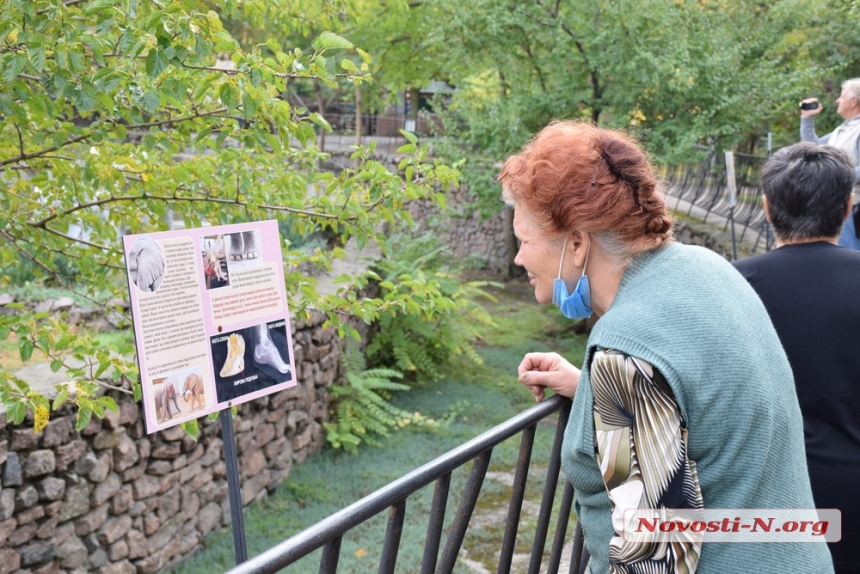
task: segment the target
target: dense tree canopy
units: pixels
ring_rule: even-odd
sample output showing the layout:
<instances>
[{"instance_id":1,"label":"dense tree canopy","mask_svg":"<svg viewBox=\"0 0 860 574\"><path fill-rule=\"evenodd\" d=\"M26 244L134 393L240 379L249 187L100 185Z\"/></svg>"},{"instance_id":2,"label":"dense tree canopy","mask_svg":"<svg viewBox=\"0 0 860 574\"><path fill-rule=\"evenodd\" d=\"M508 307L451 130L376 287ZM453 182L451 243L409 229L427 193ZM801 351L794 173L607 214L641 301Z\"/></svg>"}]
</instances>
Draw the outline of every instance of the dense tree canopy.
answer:
<instances>
[{"instance_id":1,"label":"dense tree canopy","mask_svg":"<svg viewBox=\"0 0 860 574\"><path fill-rule=\"evenodd\" d=\"M442 116L447 137L435 149L453 161L463 158L470 185L499 207L493 166L554 117L571 117L632 130L664 161L688 158L700 144L750 150L766 131L774 131L778 145L796 140L798 99L811 95L832 100L844 78L860 75L860 8L849 0L428 0L10 0L0 4L0 165L5 186L0 193L0 287L12 277L5 271L26 264L35 276L102 303L124 293L119 234L166 228L174 218L193 226L281 216L298 237L318 230L387 246L382 224L408 220L403 203L415 197L435 197L456 179L457 171L428 159L425 151L408 142L399 173L388 172L366 148L355 151L356 166L336 175L318 170L329 101L352 101L358 110L382 111L398 93L445 79L459 90ZM61 320L25 312L0 318L0 339L15 333L22 358L44 351L58 370L70 355L90 358L89 368L69 370L82 418L112 406L109 398L97 403L93 379L113 366L118 388L136 380L135 365L70 332ZM319 299L308 276L290 271L287 282L295 309L321 308L335 321L350 313L370 321L381 308L406 308L411 295L429 287L409 281L380 301L347 295L366 278L349 278L340 294ZM14 421L21 420L28 405L45 418L49 403L0 367L0 396ZM307 253L287 248L285 263L291 271L305 259L323 266L343 251ZM823 130L838 121L831 105L819 122Z\"/></svg>"},{"instance_id":2,"label":"dense tree canopy","mask_svg":"<svg viewBox=\"0 0 860 574\"><path fill-rule=\"evenodd\" d=\"M243 47L224 26L220 14L202 2L139 0L13 0L0 6L0 56L4 65L0 90L0 164L5 185L0 195L0 266L6 271L29 261L37 276L100 303L125 294L120 234L167 229L172 219L190 226L281 217L299 237L323 229L345 240L374 241L387 248L382 224L409 220L403 206L410 199L431 196L456 181L456 171L426 160L410 134L398 174L387 171L366 148L354 152L356 166L336 175L317 168L321 156L314 144L316 131L328 127L324 117L290 105L286 96L289 82L304 78L334 88L343 82L357 85L369 80L370 55L339 35L322 30L304 50L283 44L276 33ZM109 397L96 398L96 378L112 366L115 388L130 390L138 377L134 363L71 331L61 318L23 312L0 318L0 340L16 335L22 359L45 352L56 371L67 365L73 383L61 389L54 408L70 397L80 405L79 425L114 405ZM286 245L287 290L297 313L316 306L344 329L340 317L351 314L370 321L380 309L411 305L411 297L429 286L407 281L384 300L356 298L351 288L367 277L348 277L341 292L323 300L313 287L313 279L295 269L305 259L324 267L332 257L343 257L341 248L305 254ZM7 405L9 421L21 422L28 406L36 413L36 428L46 424L49 402L8 371L0 368L0 399ZM255 18L265 20L271 3L264 0L218 3L225 17L254 25ZM69 362L69 357L87 360L83 368Z\"/></svg>"}]
</instances>

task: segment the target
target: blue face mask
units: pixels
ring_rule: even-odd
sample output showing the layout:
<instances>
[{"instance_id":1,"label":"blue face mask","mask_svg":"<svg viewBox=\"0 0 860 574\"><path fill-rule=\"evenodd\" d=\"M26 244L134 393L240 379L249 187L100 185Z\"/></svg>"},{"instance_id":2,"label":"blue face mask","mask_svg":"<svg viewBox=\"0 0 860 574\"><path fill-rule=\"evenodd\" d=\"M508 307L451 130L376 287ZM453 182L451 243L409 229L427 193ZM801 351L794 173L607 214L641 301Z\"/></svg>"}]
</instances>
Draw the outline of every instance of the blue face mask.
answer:
<instances>
[{"instance_id":1,"label":"blue face mask","mask_svg":"<svg viewBox=\"0 0 860 574\"><path fill-rule=\"evenodd\" d=\"M553 304L557 306L565 317L570 319L587 318L592 315L589 280L585 273L588 257L590 250L590 243L587 251L582 274L574 288L573 293L569 294L565 281L561 277L562 266L567 242L565 242L562 253L559 269L559 277L554 281L553 290Z\"/></svg>"}]
</instances>

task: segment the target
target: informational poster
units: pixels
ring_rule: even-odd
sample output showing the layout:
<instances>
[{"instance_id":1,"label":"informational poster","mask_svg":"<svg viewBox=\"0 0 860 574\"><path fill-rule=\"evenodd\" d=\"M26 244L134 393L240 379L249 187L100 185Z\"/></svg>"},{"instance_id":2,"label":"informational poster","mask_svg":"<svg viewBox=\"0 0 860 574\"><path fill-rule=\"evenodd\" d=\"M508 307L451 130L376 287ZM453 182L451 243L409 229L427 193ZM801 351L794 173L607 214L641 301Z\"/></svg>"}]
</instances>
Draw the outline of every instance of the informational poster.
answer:
<instances>
[{"instance_id":1,"label":"informational poster","mask_svg":"<svg viewBox=\"0 0 860 574\"><path fill-rule=\"evenodd\" d=\"M276 220L125 236L123 240L142 389L147 432L152 433L198 417L296 385L291 332L284 281L280 236Z\"/></svg>"}]
</instances>

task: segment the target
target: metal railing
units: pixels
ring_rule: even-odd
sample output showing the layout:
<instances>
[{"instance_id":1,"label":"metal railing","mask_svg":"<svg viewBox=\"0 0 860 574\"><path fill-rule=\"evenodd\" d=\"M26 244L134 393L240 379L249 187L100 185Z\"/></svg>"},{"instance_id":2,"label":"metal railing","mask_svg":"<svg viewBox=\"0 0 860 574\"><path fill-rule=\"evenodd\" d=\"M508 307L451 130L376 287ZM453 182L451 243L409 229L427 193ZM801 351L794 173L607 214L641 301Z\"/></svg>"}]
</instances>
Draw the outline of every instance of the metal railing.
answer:
<instances>
[{"instance_id":1,"label":"metal railing","mask_svg":"<svg viewBox=\"0 0 860 574\"><path fill-rule=\"evenodd\" d=\"M712 214L726 218L724 232L732 222L741 228L739 241L743 241L747 233L755 237L753 250L757 249L760 242L764 240L766 249L770 248L770 229L765 217L761 199L762 195L758 177L759 171L766 158L747 154L734 153L735 171L737 187L736 205L732 211L729 201L725 155L709 149L706 156L701 162L680 164L666 167L664 176L670 185L668 196L676 200L674 208L678 211L682 200L688 203L687 215L691 215L694 206L704 210L703 220L705 223Z\"/></svg>"},{"instance_id":2,"label":"metal railing","mask_svg":"<svg viewBox=\"0 0 860 574\"><path fill-rule=\"evenodd\" d=\"M454 449L231 570L230 574L273 573L322 548L319 573L337 573L341 542L348 531L387 510L389 517L378 569L379 574L394 572L402 533L408 496L436 481L429 518L421 568L422 574L450 573L455 565L490 462L493 447L518 434L522 434L500 552L497 573L510 572L537 426L539 422L555 413L559 415L527 570L531 574L540 573L560 472L560 455L562 440L570 411L570 400L560 396L554 396ZM573 499L573 490L569 482L565 483L546 573L559 572ZM471 461L472 465L455 515L448 526L444 547L440 556L452 472ZM583 549L581 531L577 525L569 571L574 574L580 573Z\"/></svg>"}]
</instances>

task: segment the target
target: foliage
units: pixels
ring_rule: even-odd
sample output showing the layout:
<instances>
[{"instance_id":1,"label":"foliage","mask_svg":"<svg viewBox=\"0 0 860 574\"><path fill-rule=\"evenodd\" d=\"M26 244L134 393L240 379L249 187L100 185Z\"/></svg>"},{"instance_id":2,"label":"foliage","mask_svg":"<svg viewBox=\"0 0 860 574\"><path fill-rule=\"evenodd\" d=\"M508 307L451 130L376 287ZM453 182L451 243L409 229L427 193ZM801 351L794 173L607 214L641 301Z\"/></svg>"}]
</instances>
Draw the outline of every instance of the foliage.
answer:
<instances>
[{"instance_id":1,"label":"foliage","mask_svg":"<svg viewBox=\"0 0 860 574\"><path fill-rule=\"evenodd\" d=\"M390 369L379 368L367 369L363 355L351 346L347 344L343 358L347 381L345 385L335 385L331 387L331 396L336 405L334 423L323 423L326 433L326 441L336 449L343 448L350 452L355 452L361 443L378 444L379 437L388 436L391 429L404 427L411 424L426 425L436 425L434 421L425 417L418 412L410 413L394 406L390 401L393 392L410 390L410 386L392 381L403 377L401 372Z\"/></svg>"},{"instance_id":2,"label":"foliage","mask_svg":"<svg viewBox=\"0 0 860 574\"><path fill-rule=\"evenodd\" d=\"M412 373L417 380L431 380L439 378L442 372L456 357L463 356L477 363L482 362L471 344L478 338L478 328L492 323L490 316L475 300L479 297L490 297L484 288L494 283L483 281L461 281L455 273L457 266L445 248L438 245L434 235L427 233L415 237L397 236L393 242L397 247L390 256L377 264L381 279L380 286L385 297L412 294L403 312L392 308L380 312L376 324L377 329L367 349L368 358L372 364L388 366Z\"/></svg>"},{"instance_id":3,"label":"foliage","mask_svg":"<svg viewBox=\"0 0 860 574\"><path fill-rule=\"evenodd\" d=\"M523 145L533 133L555 118L574 118L632 131L662 162L692 161L698 144L753 153L770 130L777 146L798 141L797 100L815 94L830 99L839 94L839 80L860 74L860 30L854 25L859 7L851 0L782 0L764 3L753 0L690 1L636 0L596 0L522 3L509 1L473 0L467 3L429 0L442 15L434 21L441 30L427 31L427 37L463 38L447 45L448 74L458 89L445 120L446 157L468 157L463 180L484 206L498 206L498 186L489 185L494 165ZM822 134L840 120L833 113L818 118Z\"/></svg>"},{"instance_id":4,"label":"foliage","mask_svg":"<svg viewBox=\"0 0 860 574\"><path fill-rule=\"evenodd\" d=\"M332 87L342 84L358 85L370 80L371 56L339 35L321 31L306 50L288 48L269 35L250 46L240 44L224 26L212 4L232 20L254 25L267 14L268 1L229 2L126 0L11 0L0 5L0 57L4 68L0 84L0 163L4 185L0 195L0 268L5 270L20 260L31 261L34 275L100 303L124 295L125 285L119 235L167 229L174 220L191 227L286 216L302 238L322 230L337 235L340 241L377 242L387 252L383 221L395 226L409 220L402 207L409 200L425 197L441 199L443 191L457 182L457 170L427 158L426 150L410 142L404 147L400 173L392 173L374 159L372 147L354 149L354 166L336 175L317 168L324 156L314 145L316 131L329 128L323 116L290 106L284 97L292 80L307 79ZM111 407L96 398L99 385L139 394L137 366L126 356L120 359L85 336L74 336L63 321L21 309L19 314L0 317L0 339L16 333L22 360L41 353L59 368L69 367L70 383L60 390L52 408L69 399L81 407L81 420ZM344 249L308 253L285 246L286 282L293 309L300 316L313 306L326 312L331 322L347 331L343 318L354 314L371 322L382 309L405 308L411 294L403 290L372 302L356 297L354 287L365 284L369 277L347 278L339 292L324 299L315 291L313 278L295 270L304 262L326 268ZM45 401L0 367L0 396L16 423L27 407L43 412ZM73 283L58 262L58 254L76 272ZM110 367L111 381L103 383L98 380ZM68 362L69 358L84 360L83 369ZM0 288L10 279L3 273Z\"/></svg>"}]
</instances>

